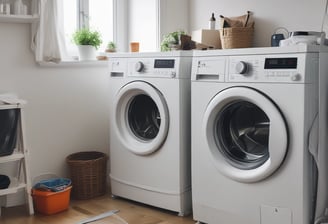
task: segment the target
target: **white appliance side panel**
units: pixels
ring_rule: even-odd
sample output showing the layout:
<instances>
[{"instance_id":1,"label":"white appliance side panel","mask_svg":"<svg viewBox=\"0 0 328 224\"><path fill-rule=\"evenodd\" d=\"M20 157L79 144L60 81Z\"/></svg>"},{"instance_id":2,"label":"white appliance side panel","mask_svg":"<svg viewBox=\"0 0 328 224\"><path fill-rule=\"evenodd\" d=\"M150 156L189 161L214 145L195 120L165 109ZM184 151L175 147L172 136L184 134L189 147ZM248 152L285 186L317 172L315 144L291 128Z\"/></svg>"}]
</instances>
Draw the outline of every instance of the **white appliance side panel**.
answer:
<instances>
[{"instance_id":1,"label":"white appliance side panel","mask_svg":"<svg viewBox=\"0 0 328 224\"><path fill-rule=\"evenodd\" d=\"M318 167L319 171L318 182L317 203L316 218L325 216L325 211L328 206L328 180L327 176L328 168L328 152L327 148L328 144L328 129L327 125L328 123L327 118L328 110L327 112L328 102L328 62L327 64L328 58L328 53L321 53L319 61L319 75L320 73L319 80L319 140L318 163Z\"/></svg>"}]
</instances>

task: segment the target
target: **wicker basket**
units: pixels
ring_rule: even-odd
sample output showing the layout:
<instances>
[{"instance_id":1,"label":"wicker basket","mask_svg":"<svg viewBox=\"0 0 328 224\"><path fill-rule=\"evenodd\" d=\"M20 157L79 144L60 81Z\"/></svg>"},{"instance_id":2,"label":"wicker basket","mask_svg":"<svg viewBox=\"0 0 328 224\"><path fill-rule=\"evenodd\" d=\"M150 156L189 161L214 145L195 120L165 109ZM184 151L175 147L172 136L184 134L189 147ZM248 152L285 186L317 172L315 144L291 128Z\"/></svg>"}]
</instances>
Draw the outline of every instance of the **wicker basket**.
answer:
<instances>
[{"instance_id":1,"label":"wicker basket","mask_svg":"<svg viewBox=\"0 0 328 224\"><path fill-rule=\"evenodd\" d=\"M254 27L234 27L230 28L226 28L220 29L220 33L221 43L223 49L240 48L244 48L251 47L252 45L253 39Z\"/></svg>"},{"instance_id":2,"label":"wicker basket","mask_svg":"<svg viewBox=\"0 0 328 224\"><path fill-rule=\"evenodd\" d=\"M69 155L66 159L67 163L69 166L73 188L72 189L72 197L76 199L87 199L95 197L102 195L106 193L106 171L108 156L102 152L90 151L80 152Z\"/></svg>"}]
</instances>

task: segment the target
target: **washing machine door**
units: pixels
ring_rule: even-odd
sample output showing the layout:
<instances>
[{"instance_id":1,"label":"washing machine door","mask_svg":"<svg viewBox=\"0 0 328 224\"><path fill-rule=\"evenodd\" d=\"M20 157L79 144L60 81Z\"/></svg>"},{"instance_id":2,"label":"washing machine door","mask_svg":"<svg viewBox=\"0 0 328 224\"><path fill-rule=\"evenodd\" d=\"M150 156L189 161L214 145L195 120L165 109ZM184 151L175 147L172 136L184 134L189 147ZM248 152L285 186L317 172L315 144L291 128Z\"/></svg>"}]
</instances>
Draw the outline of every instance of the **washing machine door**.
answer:
<instances>
[{"instance_id":1,"label":"washing machine door","mask_svg":"<svg viewBox=\"0 0 328 224\"><path fill-rule=\"evenodd\" d=\"M284 119L280 111L277 107L269 98L258 91L245 87L232 87L224 90L220 92L210 101L204 114L203 129L210 153L214 163L218 170L229 178L242 182L254 182L262 180L270 175L279 168L285 157L287 152L288 138L287 127Z\"/></svg>"},{"instance_id":2,"label":"washing machine door","mask_svg":"<svg viewBox=\"0 0 328 224\"><path fill-rule=\"evenodd\" d=\"M129 83L121 88L116 97L115 108L115 122L116 126L115 130L121 142L125 147L125 148L138 155L148 155L159 149L164 142L167 136L169 124L169 115L166 102L162 94L153 86L147 82L139 81L135 81L130 83Z\"/></svg>"}]
</instances>

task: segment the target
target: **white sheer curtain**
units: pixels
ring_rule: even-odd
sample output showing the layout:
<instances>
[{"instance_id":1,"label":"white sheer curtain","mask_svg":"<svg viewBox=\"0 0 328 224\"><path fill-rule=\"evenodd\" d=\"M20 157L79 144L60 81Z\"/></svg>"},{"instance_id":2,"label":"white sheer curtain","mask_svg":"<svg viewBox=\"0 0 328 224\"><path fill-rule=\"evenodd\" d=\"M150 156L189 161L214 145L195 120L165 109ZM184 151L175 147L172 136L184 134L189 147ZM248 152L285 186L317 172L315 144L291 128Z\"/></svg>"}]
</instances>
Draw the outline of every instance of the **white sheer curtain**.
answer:
<instances>
[{"instance_id":1,"label":"white sheer curtain","mask_svg":"<svg viewBox=\"0 0 328 224\"><path fill-rule=\"evenodd\" d=\"M67 56L65 42L64 34L63 11L63 7L62 0L32 0L32 14L40 14L40 22L32 25L32 41L31 45L32 49L35 53L35 57L37 62L53 62L57 63L68 58Z\"/></svg>"}]
</instances>

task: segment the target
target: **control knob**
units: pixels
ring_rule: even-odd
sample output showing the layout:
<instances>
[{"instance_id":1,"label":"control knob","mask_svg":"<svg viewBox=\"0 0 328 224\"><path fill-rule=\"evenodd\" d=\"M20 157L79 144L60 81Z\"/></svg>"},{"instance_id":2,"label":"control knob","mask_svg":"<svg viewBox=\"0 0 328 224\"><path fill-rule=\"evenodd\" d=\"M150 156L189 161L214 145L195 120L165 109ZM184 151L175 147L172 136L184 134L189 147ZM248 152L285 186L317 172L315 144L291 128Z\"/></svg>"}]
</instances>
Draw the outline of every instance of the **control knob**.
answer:
<instances>
[{"instance_id":1,"label":"control knob","mask_svg":"<svg viewBox=\"0 0 328 224\"><path fill-rule=\"evenodd\" d=\"M139 61L135 64L135 71L138 72L142 72L143 71L145 66L144 66L143 62Z\"/></svg>"},{"instance_id":2,"label":"control knob","mask_svg":"<svg viewBox=\"0 0 328 224\"><path fill-rule=\"evenodd\" d=\"M238 74L247 74L248 70L249 70L249 66L246 62L242 61L239 61L235 66L235 72Z\"/></svg>"},{"instance_id":3,"label":"control knob","mask_svg":"<svg viewBox=\"0 0 328 224\"><path fill-rule=\"evenodd\" d=\"M298 74L294 74L291 76L291 80L294 81L300 81L302 77L301 76L301 75L297 73Z\"/></svg>"},{"instance_id":4,"label":"control knob","mask_svg":"<svg viewBox=\"0 0 328 224\"><path fill-rule=\"evenodd\" d=\"M177 72L173 71L171 73L171 78L175 78L176 77L176 73Z\"/></svg>"}]
</instances>

